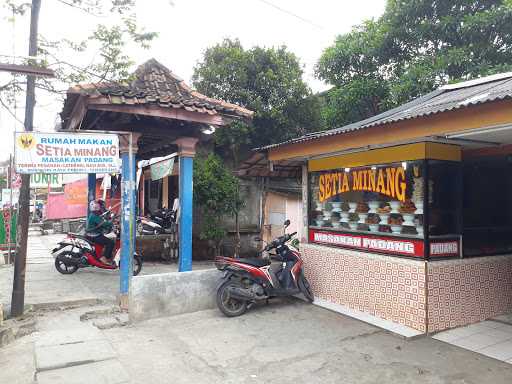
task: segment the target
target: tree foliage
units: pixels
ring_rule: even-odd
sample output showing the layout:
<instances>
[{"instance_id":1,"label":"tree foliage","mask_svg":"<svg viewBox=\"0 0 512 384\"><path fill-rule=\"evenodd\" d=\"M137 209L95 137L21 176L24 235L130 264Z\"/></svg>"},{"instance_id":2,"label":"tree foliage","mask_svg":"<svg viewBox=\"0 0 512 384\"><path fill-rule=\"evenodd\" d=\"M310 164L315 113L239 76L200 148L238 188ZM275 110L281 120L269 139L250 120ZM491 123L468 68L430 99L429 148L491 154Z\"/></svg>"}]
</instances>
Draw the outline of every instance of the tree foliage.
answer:
<instances>
[{"instance_id":1,"label":"tree foliage","mask_svg":"<svg viewBox=\"0 0 512 384\"><path fill-rule=\"evenodd\" d=\"M335 86L326 96L327 107L322 111L329 127L338 126L374 115L430 91L443 84L510 70L512 66L512 2L507 0L388 0L385 12L379 20L371 20L353 28L352 32L337 37L336 41L323 52L316 69L317 76Z\"/></svg>"},{"instance_id":2,"label":"tree foliage","mask_svg":"<svg viewBox=\"0 0 512 384\"><path fill-rule=\"evenodd\" d=\"M72 7L92 20L98 21L92 33L82 41L71 41L65 37L65 31L60 39L52 40L40 33L39 37L38 60L30 63L56 70L57 79L50 81L44 78L37 78L36 87L41 90L63 96L69 85L81 82L93 82L126 80L129 76L131 67L134 63L126 53L128 44L134 44L142 48L148 48L152 40L158 35L154 32L149 32L139 28L134 12L135 0L52 0L60 7ZM9 21L19 18L28 24L31 2L24 0L0 0L0 6L10 13ZM17 76L5 84L0 84L0 101L7 109L12 102L13 94L24 91L24 77ZM89 52L97 52L91 59ZM103 22L108 14L108 24ZM42 7L46 7L49 3L43 2ZM40 24L44 24L47 20L41 20Z\"/></svg>"},{"instance_id":3,"label":"tree foliage","mask_svg":"<svg viewBox=\"0 0 512 384\"><path fill-rule=\"evenodd\" d=\"M254 47L250 49L244 49L239 41L226 39L220 43L205 50L202 60L194 67L193 84L198 90L206 95L243 106L255 112L252 127L236 126L231 137L229 128L217 132L218 143L232 145L234 139L237 146L259 146L282 141L306 132L319 129L319 110L314 108L315 102L310 90L302 78L303 70L298 58L284 47L272 48Z\"/></svg>"},{"instance_id":4,"label":"tree foliage","mask_svg":"<svg viewBox=\"0 0 512 384\"><path fill-rule=\"evenodd\" d=\"M226 236L226 231L221 224L223 217L227 215L233 216L237 214L241 208L243 204L239 197L239 182L225 166L220 158L212 153L205 157L198 156L194 162L194 201L199 207L202 213L200 238L215 241L218 249L219 242Z\"/></svg>"}]
</instances>

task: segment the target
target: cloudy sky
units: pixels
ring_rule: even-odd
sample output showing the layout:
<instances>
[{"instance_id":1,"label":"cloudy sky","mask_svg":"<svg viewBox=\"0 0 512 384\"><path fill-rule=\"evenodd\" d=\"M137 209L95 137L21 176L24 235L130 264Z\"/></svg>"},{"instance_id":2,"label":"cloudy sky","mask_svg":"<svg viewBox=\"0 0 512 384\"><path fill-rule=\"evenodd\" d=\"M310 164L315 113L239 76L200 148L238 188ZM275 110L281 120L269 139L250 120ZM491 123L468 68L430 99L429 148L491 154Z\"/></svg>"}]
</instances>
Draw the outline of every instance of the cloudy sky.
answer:
<instances>
[{"instance_id":1,"label":"cloudy sky","mask_svg":"<svg viewBox=\"0 0 512 384\"><path fill-rule=\"evenodd\" d=\"M313 77L313 68L323 49L332 44L336 35L348 32L352 26L360 23L364 20L380 16L384 12L385 0L360 0L356 1L340 0L214 0L138 0L136 10L139 24L148 30L158 32L159 36L148 51L131 46L128 52L137 64L154 57L188 82L192 74L194 65L200 60L203 50L227 37L240 39L246 48L256 45L263 46L274 46L285 45L300 58L304 66L306 80L314 91L324 90L327 86ZM112 23L112 16L94 17L64 5L56 0L42 0L40 19L40 33L49 39L58 40L64 38L75 40L85 39L98 23ZM8 21L8 11L0 9L0 55L26 55L28 50L29 17L18 17L14 23ZM55 124L56 114L61 110L61 102L45 95L39 95L35 118L35 130L50 131ZM7 157L12 147L12 133L14 129L21 130L22 126L0 106L0 127L4 140L0 140L0 159ZM16 112L18 120L23 120L23 109L24 95L19 95ZM0 73L0 85L9 80L9 74ZM0 62L11 62L11 58L0 56ZM73 57L62 58L73 62ZM93 57L95 52L86 53Z\"/></svg>"}]
</instances>

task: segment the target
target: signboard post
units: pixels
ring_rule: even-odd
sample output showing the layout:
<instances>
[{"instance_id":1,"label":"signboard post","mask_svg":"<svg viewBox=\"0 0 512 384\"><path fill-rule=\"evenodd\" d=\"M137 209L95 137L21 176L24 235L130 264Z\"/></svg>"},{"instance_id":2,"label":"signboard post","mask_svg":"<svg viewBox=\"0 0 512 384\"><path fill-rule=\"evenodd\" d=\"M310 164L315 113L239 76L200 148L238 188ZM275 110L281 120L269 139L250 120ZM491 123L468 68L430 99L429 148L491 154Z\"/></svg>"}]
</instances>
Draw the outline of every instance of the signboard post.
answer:
<instances>
[{"instance_id":1,"label":"signboard post","mask_svg":"<svg viewBox=\"0 0 512 384\"><path fill-rule=\"evenodd\" d=\"M46 133L39 132L17 132L15 139L15 161L16 171L21 174L37 174L42 173L53 174L76 173L118 173L120 168L119 159L119 140L117 135L107 134Z\"/></svg>"}]
</instances>

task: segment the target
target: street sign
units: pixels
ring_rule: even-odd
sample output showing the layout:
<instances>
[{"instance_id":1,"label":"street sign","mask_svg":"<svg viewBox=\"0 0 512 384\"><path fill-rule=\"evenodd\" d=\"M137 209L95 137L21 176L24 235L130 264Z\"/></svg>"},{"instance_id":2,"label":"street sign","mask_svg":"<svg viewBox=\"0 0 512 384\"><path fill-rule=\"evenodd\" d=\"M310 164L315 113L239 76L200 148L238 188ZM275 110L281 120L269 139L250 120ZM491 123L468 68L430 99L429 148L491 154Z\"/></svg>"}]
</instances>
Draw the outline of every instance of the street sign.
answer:
<instances>
[{"instance_id":1,"label":"street sign","mask_svg":"<svg viewBox=\"0 0 512 384\"><path fill-rule=\"evenodd\" d=\"M20 190L18 189L13 189L12 192L12 196L11 193L11 189L7 188L3 188L2 191L1 195L2 199L1 202L2 206L10 205L12 202L12 205L18 204Z\"/></svg>"},{"instance_id":2,"label":"street sign","mask_svg":"<svg viewBox=\"0 0 512 384\"><path fill-rule=\"evenodd\" d=\"M16 171L21 174L33 174L42 173L53 174L76 173L118 173L120 168L119 153L119 141L117 135L105 134L59 133L29 132L17 132L15 139L15 163Z\"/></svg>"}]
</instances>

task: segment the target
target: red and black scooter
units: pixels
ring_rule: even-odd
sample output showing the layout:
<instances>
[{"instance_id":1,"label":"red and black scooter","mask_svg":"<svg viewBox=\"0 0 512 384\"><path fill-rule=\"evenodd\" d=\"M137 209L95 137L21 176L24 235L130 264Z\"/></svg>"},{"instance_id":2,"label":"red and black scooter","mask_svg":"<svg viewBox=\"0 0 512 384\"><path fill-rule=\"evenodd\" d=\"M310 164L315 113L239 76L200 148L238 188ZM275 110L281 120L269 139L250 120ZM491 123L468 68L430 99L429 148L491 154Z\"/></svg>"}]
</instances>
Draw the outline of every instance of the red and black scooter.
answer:
<instances>
[{"instance_id":1,"label":"red and black scooter","mask_svg":"<svg viewBox=\"0 0 512 384\"><path fill-rule=\"evenodd\" d=\"M245 313L248 308L258 301L267 300L274 297L285 296L291 296L302 293L310 303L314 300L313 292L303 272L303 263L299 251L289 243L296 232L278 237L264 247L263 253L267 253L275 249L276 253L265 258L246 259L242 258L216 257L216 265L219 270L224 271L224 275L217 288L217 304L220 310L228 317L240 316ZM291 221L285 220L285 229ZM272 264L271 260L278 260L278 264Z\"/></svg>"},{"instance_id":2,"label":"red and black scooter","mask_svg":"<svg viewBox=\"0 0 512 384\"><path fill-rule=\"evenodd\" d=\"M67 238L59 243L57 247L52 250L52 253L55 258L55 266L58 272L65 274L71 274L75 272L80 268L91 267L114 270L119 268L120 264L120 228L118 222L114 222L112 232L105 235L115 237L115 246L113 252L114 256L112 264L106 264L99 261L103 251L103 245L97 244L92 241L88 238L82 235L73 233L68 233ZM142 268L142 258L136 252L133 256L133 275L135 276L139 274ZM108 210L105 214L112 215Z\"/></svg>"}]
</instances>

